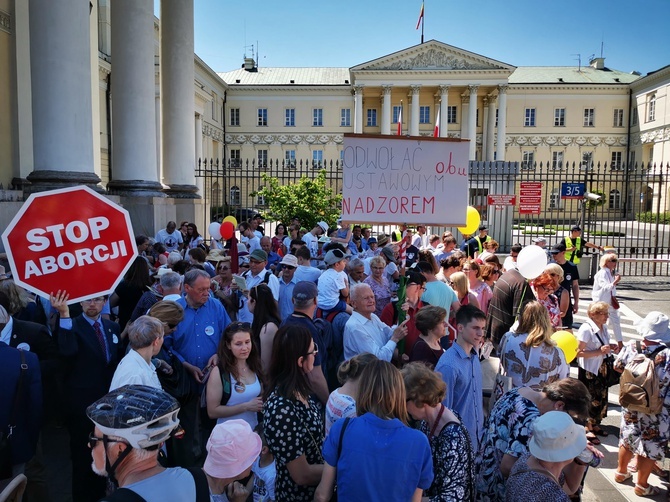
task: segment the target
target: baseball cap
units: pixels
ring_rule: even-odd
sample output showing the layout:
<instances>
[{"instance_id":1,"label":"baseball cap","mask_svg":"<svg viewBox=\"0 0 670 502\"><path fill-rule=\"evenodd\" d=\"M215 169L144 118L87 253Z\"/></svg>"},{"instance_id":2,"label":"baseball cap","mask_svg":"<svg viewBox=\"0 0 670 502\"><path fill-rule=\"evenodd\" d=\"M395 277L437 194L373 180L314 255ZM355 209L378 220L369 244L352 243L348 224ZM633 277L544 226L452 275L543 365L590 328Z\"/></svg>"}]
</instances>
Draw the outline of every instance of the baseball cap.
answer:
<instances>
[{"instance_id":1,"label":"baseball cap","mask_svg":"<svg viewBox=\"0 0 670 502\"><path fill-rule=\"evenodd\" d=\"M262 448L261 438L254 432L246 421L241 419L233 419L215 426L207 442L206 449L208 454L202 469L211 477L220 479L227 478L234 478L248 469L258 457Z\"/></svg>"},{"instance_id":2,"label":"baseball cap","mask_svg":"<svg viewBox=\"0 0 670 502\"><path fill-rule=\"evenodd\" d=\"M488 230L488 227L484 224L483 223L479 225L478 230L482 231L483 230Z\"/></svg>"},{"instance_id":3,"label":"baseball cap","mask_svg":"<svg viewBox=\"0 0 670 502\"><path fill-rule=\"evenodd\" d=\"M302 301L317 298L318 294L318 290L316 284L310 281L299 281L294 287L292 295L292 298L298 300Z\"/></svg>"},{"instance_id":4,"label":"baseball cap","mask_svg":"<svg viewBox=\"0 0 670 502\"><path fill-rule=\"evenodd\" d=\"M575 225L571 227L571 231L581 231L581 227L577 225Z\"/></svg>"},{"instance_id":5,"label":"baseball cap","mask_svg":"<svg viewBox=\"0 0 670 502\"><path fill-rule=\"evenodd\" d=\"M540 243L546 243L546 239L545 238L540 236L540 237L533 238L532 242L537 244Z\"/></svg>"},{"instance_id":6,"label":"baseball cap","mask_svg":"<svg viewBox=\"0 0 670 502\"><path fill-rule=\"evenodd\" d=\"M291 254L286 254L288 255L284 256L280 263L284 265L295 267L299 266L298 265L297 257Z\"/></svg>"},{"instance_id":7,"label":"baseball cap","mask_svg":"<svg viewBox=\"0 0 670 502\"><path fill-rule=\"evenodd\" d=\"M327 252L324 258L324 263L329 266L339 262L347 258L349 256L339 249L332 249Z\"/></svg>"},{"instance_id":8,"label":"baseball cap","mask_svg":"<svg viewBox=\"0 0 670 502\"><path fill-rule=\"evenodd\" d=\"M558 243L553 246L551 250L551 254L556 254L567 251L566 250L566 246L564 244Z\"/></svg>"}]
</instances>

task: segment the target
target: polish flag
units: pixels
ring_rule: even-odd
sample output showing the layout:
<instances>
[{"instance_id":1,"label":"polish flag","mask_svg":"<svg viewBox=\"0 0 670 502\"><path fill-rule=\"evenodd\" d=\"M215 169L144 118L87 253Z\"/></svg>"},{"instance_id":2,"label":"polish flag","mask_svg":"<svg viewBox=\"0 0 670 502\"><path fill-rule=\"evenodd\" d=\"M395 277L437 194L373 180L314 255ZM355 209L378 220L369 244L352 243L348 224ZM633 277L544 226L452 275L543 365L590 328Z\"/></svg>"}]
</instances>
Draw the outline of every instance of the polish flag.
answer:
<instances>
[{"instance_id":1,"label":"polish flag","mask_svg":"<svg viewBox=\"0 0 670 502\"><path fill-rule=\"evenodd\" d=\"M397 135L402 135L402 105L401 105L398 116Z\"/></svg>"},{"instance_id":2,"label":"polish flag","mask_svg":"<svg viewBox=\"0 0 670 502\"><path fill-rule=\"evenodd\" d=\"M440 126L440 108L438 107L436 119L433 136L437 138L438 136L439 138Z\"/></svg>"},{"instance_id":3,"label":"polish flag","mask_svg":"<svg viewBox=\"0 0 670 502\"><path fill-rule=\"evenodd\" d=\"M422 1L422 4L419 17L417 22L416 29L418 30L421 24L424 14L424 4Z\"/></svg>"}]
</instances>

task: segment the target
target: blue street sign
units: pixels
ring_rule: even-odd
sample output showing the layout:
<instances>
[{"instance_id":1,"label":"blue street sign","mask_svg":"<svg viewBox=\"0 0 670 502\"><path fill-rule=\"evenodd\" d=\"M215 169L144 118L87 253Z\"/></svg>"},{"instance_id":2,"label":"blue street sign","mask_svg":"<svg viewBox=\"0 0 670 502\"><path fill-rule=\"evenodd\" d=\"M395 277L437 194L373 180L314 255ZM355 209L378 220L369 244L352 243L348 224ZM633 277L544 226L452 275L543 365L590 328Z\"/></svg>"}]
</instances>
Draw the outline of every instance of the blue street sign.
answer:
<instances>
[{"instance_id":1,"label":"blue street sign","mask_svg":"<svg viewBox=\"0 0 670 502\"><path fill-rule=\"evenodd\" d=\"M585 187L585 183L569 183L563 182L561 188L561 199L579 199L583 198L586 191Z\"/></svg>"}]
</instances>

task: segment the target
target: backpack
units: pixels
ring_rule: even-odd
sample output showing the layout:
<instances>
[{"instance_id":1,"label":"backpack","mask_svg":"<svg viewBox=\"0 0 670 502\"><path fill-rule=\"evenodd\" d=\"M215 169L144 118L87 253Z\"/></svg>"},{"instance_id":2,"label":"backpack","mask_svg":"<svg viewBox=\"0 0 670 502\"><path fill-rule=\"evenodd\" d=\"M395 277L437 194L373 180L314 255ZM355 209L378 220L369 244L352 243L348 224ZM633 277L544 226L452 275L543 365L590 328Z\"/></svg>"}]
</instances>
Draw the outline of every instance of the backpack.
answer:
<instances>
[{"instance_id":1,"label":"backpack","mask_svg":"<svg viewBox=\"0 0 670 502\"><path fill-rule=\"evenodd\" d=\"M663 405L663 399L659 394L660 390L655 368L654 359L657 353L667 347L661 346L648 355L643 354L640 341L636 341L637 354L633 358L625 367L620 379L620 388L619 399L621 406L629 410L652 415L660 413Z\"/></svg>"}]
</instances>

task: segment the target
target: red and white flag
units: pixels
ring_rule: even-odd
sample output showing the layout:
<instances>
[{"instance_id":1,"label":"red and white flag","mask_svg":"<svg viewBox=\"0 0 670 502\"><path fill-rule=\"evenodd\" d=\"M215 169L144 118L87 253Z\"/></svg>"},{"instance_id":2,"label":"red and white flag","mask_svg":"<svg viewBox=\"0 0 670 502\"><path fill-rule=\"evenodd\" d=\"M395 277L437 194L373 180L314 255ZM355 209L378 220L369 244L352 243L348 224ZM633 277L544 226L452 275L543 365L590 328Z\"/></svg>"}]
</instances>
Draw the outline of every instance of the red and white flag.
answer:
<instances>
[{"instance_id":1,"label":"red and white flag","mask_svg":"<svg viewBox=\"0 0 670 502\"><path fill-rule=\"evenodd\" d=\"M424 14L424 4L422 1L422 4L419 16L416 27L417 31L418 30L421 24Z\"/></svg>"},{"instance_id":2,"label":"red and white flag","mask_svg":"<svg viewBox=\"0 0 670 502\"><path fill-rule=\"evenodd\" d=\"M437 112L436 119L433 136L437 138L438 136L439 138L440 128L440 107L438 107Z\"/></svg>"},{"instance_id":3,"label":"red and white flag","mask_svg":"<svg viewBox=\"0 0 670 502\"><path fill-rule=\"evenodd\" d=\"M402 135L402 106L401 104L399 111L398 116L397 135Z\"/></svg>"}]
</instances>

